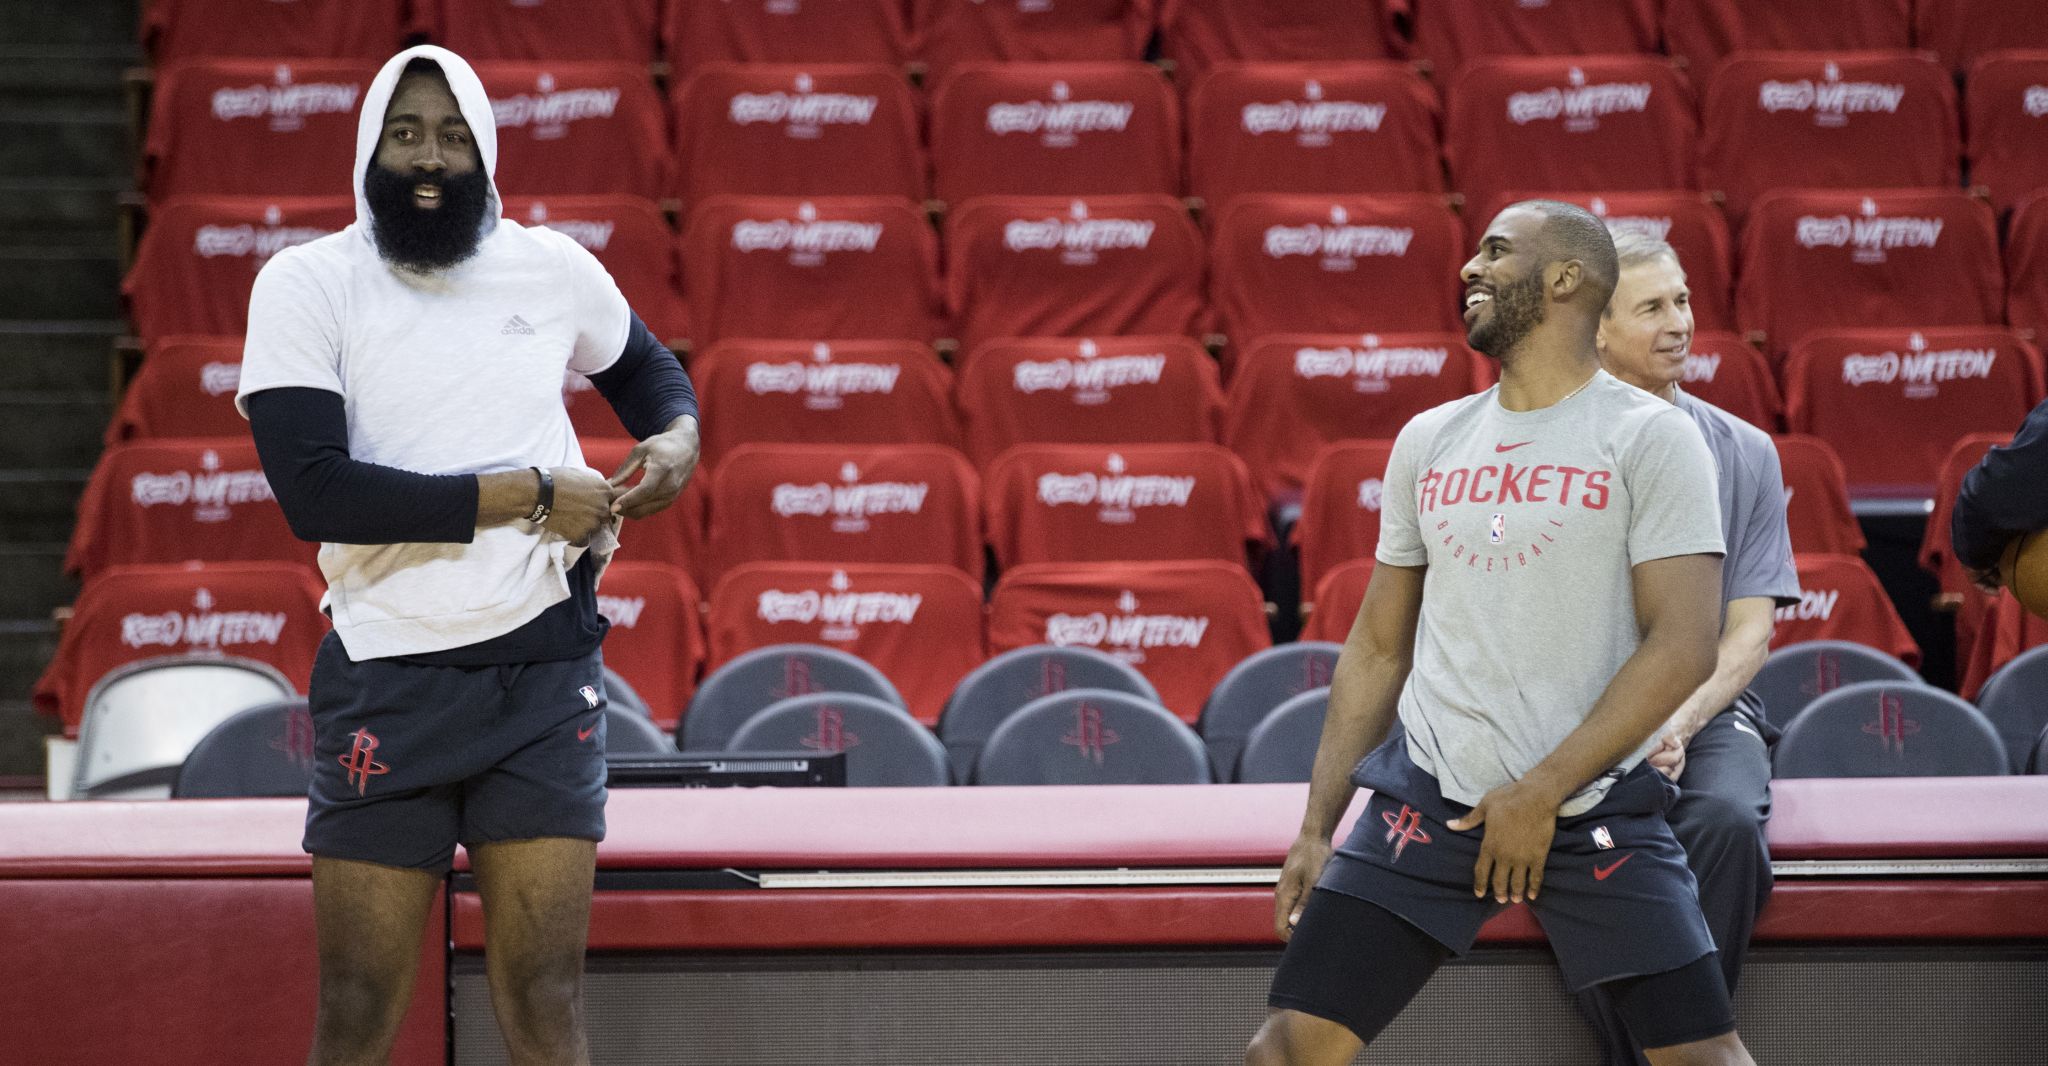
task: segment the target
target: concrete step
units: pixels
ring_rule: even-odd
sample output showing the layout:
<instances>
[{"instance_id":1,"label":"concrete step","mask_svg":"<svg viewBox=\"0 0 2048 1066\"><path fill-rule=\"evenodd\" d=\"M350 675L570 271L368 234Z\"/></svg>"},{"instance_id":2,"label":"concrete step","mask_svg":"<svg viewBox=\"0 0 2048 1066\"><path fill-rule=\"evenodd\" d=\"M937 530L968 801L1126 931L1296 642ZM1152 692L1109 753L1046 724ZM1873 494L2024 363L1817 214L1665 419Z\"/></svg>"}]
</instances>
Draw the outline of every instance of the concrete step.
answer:
<instances>
[{"instance_id":1,"label":"concrete step","mask_svg":"<svg viewBox=\"0 0 2048 1066\"><path fill-rule=\"evenodd\" d=\"M97 0L87 3L64 3L53 0L8 0L0 5L0 41L17 51L89 47L105 49L134 48L139 28L138 0Z\"/></svg>"},{"instance_id":2,"label":"concrete step","mask_svg":"<svg viewBox=\"0 0 2048 1066\"><path fill-rule=\"evenodd\" d=\"M47 621L55 608L75 602L79 583L62 573L61 565L66 546L63 540L44 542L0 543L0 620Z\"/></svg>"},{"instance_id":3,"label":"concrete step","mask_svg":"<svg viewBox=\"0 0 2048 1066\"><path fill-rule=\"evenodd\" d=\"M87 320L79 321L0 321L0 390L13 391L45 390L106 391L111 386L111 360L115 342L125 331L125 323L113 320Z\"/></svg>"},{"instance_id":4,"label":"concrete step","mask_svg":"<svg viewBox=\"0 0 2048 1066\"><path fill-rule=\"evenodd\" d=\"M0 143L8 147L0 156L0 178L76 178L129 179L135 174L129 119L124 107L108 104L56 104L26 102L0 107Z\"/></svg>"},{"instance_id":5,"label":"concrete step","mask_svg":"<svg viewBox=\"0 0 2048 1066\"><path fill-rule=\"evenodd\" d=\"M22 246L55 245L97 250L118 255L119 197L131 187L126 178L0 178L0 233L7 234L8 243Z\"/></svg>"},{"instance_id":6,"label":"concrete step","mask_svg":"<svg viewBox=\"0 0 2048 1066\"><path fill-rule=\"evenodd\" d=\"M66 469L14 469L0 463L0 527L11 542L41 543L69 541L76 521L76 510L90 472L88 468Z\"/></svg>"},{"instance_id":7,"label":"concrete step","mask_svg":"<svg viewBox=\"0 0 2048 1066\"><path fill-rule=\"evenodd\" d=\"M102 449L102 438L109 420L111 404L105 390L78 392L0 392L0 426L9 427L0 438L0 472L45 468L83 469L92 466Z\"/></svg>"},{"instance_id":8,"label":"concrete step","mask_svg":"<svg viewBox=\"0 0 2048 1066\"><path fill-rule=\"evenodd\" d=\"M0 246L0 319L115 319L121 315L119 292L122 270L117 252L106 247Z\"/></svg>"},{"instance_id":9,"label":"concrete step","mask_svg":"<svg viewBox=\"0 0 2048 1066\"><path fill-rule=\"evenodd\" d=\"M30 697L34 683L55 654L58 632L56 624L46 618L40 620L0 621L0 702L19 700L25 701Z\"/></svg>"}]
</instances>

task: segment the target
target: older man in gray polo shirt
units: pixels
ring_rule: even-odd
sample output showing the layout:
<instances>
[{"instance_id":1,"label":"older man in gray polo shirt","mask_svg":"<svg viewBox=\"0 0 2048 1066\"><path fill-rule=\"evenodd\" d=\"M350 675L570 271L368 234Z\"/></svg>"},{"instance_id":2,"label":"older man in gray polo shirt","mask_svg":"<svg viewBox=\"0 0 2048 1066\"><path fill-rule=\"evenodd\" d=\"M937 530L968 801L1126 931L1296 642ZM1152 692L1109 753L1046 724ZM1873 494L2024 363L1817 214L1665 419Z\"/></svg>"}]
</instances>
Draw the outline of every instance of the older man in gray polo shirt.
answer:
<instances>
[{"instance_id":1,"label":"older man in gray polo shirt","mask_svg":"<svg viewBox=\"0 0 2048 1066\"><path fill-rule=\"evenodd\" d=\"M1603 367L1615 377L1670 401L1693 418L1715 460L1726 554L1722 568L1724 615L1715 671L1673 714L1647 760L1680 784L1682 796L1667 816L1698 883L1701 904L1732 996L1758 913L1773 887L1764 827L1770 811L1770 746L1777 739L1756 696L1746 688L1767 657L1776 605L1798 601L1799 591L1787 524L1783 479L1775 446L1766 432L1680 389L1694 327L1685 273L1671 245L1637 233L1614 238L1621 275L1598 328L1597 345ZM1580 995L1581 1006L1601 1032L1610 1066L1645 1061L1628 1038L1606 994L1597 986Z\"/></svg>"}]
</instances>

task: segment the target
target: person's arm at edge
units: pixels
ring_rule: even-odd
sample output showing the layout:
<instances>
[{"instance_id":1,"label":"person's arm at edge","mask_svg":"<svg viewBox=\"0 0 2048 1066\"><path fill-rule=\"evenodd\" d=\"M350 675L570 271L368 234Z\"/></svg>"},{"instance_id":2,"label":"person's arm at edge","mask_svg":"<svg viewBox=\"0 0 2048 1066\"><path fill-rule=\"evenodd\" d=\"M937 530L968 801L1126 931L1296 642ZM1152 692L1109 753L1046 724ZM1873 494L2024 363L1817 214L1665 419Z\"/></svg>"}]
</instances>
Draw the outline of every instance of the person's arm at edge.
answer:
<instances>
[{"instance_id":1,"label":"person's arm at edge","mask_svg":"<svg viewBox=\"0 0 2048 1066\"><path fill-rule=\"evenodd\" d=\"M265 474L295 536L307 541L358 544L471 542L477 529L510 522L530 515L538 496L538 479L529 469L478 475L428 475L355 460L348 452L345 404L340 394L317 388L283 387L252 393L246 400L252 433Z\"/></svg>"},{"instance_id":2,"label":"person's arm at edge","mask_svg":"<svg viewBox=\"0 0 2048 1066\"><path fill-rule=\"evenodd\" d=\"M1995 577L2002 553L2012 539L2048 525L2048 402L2032 409L2010 444L1992 449L1965 477L1952 513L1951 538L1956 560L1973 575Z\"/></svg>"},{"instance_id":3,"label":"person's arm at edge","mask_svg":"<svg viewBox=\"0 0 2048 1066\"><path fill-rule=\"evenodd\" d=\"M1332 835L1357 790L1350 775L1359 761L1385 741L1394 722L1400 694L1410 673L1426 568L1376 564L1360 610L1333 671L1328 708L1312 772L1308 800L1297 840L1291 848L1276 896L1276 932L1286 938L1331 850Z\"/></svg>"},{"instance_id":4,"label":"person's arm at edge","mask_svg":"<svg viewBox=\"0 0 2048 1066\"><path fill-rule=\"evenodd\" d=\"M1684 747L1712 719L1731 704L1751 683L1768 657L1775 626L1776 600L1767 596L1748 596L1729 601L1716 652L1713 674L1683 702L1664 728L1676 750L1663 746L1651 755L1660 770L1667 767L1658 757L1670 752L1676 768L1682 769Z\"/></svg>"},{"instance_id":5,"label":"person's arm at edge","mask_svg":"<svg viewBox=\"0 0 2048 1066\"><path fill-rule=\"evenodd\" d=\"M697 464L701 447L698 404L694 386L677 357L650 332L638 315L629 311L628 337L620 356L605 370L589 375L593 384L639 442L609 479L614 488L621 488L643 467L648 471L641 484L626 491L614 502L614 511L630 518L642 518L667 508L680 493Z\"/></svg>"},{"instance_id":6,"label":"person's arm at edge","mask_svg":"<svg viewBox=\"0 0 2048 1066\"><path fill-rule=\"evenodd\" d=\"M1583 786L1618 763L1650 737L1713 672L1720 587L1720 555L1691 554L1644 561L1631 568L1631 581L1641 643L1610 681L1584 721L1522 778L1489 792L1469 814L1446 824L1454 831L1466 832L1506 813L1520 830L1541 823L1541 840L1515 838L1499 840L1489 831L1475 869L1474 892L1483 898L1490 884L1497 902L1520 901L1537 895L1558 809Z\"/></svg>"}]
</instances>

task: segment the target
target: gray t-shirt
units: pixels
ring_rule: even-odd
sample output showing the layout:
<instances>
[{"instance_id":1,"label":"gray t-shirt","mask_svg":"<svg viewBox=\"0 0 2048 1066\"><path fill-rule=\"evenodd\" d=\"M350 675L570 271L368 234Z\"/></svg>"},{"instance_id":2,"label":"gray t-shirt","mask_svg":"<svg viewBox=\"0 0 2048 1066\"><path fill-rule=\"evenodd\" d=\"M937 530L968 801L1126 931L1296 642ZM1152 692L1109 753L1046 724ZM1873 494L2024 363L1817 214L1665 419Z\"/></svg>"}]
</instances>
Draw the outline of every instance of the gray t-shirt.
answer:
<instances>
[{"instance_id":1,"label":"gray t-shirt","mask_svg":"<svg viewBox=\"0 0 2048 1066\"><path fill-rule=\"evenodd\" d=\"M1536 411L1512 412L1498 404L1498 387L1430 410L1411 420L1398 436L1386 474L1378 561L1396 566L1427 566L1412 670L1398 702L1410 754L1452 801L1475 805L1489 790L1523 777L1581 724L1614 675L1640 644L1630 573L1635 564L1673 556L1723 552L1713 459L1684 412L1599 370L1586 388L1563 402ZM1615 779L1641 761L1652 744L1648 740L1609 772L1569 798L1558 813L1568 817L1595 807Z\"/></svg>"},{"instance_id":2,"label":"gray t-shirt","mask_svg":"<svg viewBox=\"0 0 2048 1066\"><path fill-rule=\"evenodd\" d=\"M1723 602L1750 597L1771 597L1780 606L1798 601L1800 592L1787 521L1787 501L1778 451L1767 433L1733 415L1679 390L1676 405L1691 417L1705 441L1717 469L1723 537L1726 547L1723 569Z\"/></svg>"}]
</instances>

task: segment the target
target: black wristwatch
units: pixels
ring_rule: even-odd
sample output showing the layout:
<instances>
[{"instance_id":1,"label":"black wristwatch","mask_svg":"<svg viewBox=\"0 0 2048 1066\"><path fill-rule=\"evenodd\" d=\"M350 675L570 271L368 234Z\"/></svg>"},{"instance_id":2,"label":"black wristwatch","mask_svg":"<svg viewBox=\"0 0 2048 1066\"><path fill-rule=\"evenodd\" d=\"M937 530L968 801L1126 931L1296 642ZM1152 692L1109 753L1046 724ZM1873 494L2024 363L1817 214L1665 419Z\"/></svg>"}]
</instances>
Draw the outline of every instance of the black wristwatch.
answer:
<instances>
[{"instance_id":1,"label":"black wristwatch","mask_svg":"<svg viewBox=\"0 0 2048 1066\"><path fill-rule=\"evenodd\" d=\"M526 518L528 522L536 524L544 523L551 516L554 499L554 485L551 473L547 470L539 467L532 467L539 482L537 501L532 511Z\"/></svg>"}]
</instances>

